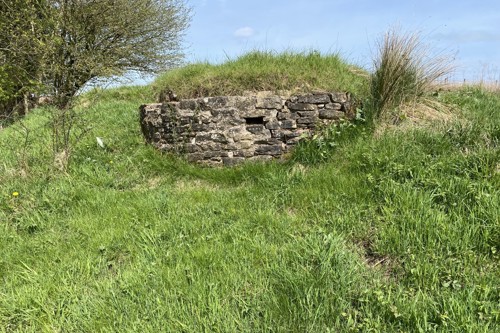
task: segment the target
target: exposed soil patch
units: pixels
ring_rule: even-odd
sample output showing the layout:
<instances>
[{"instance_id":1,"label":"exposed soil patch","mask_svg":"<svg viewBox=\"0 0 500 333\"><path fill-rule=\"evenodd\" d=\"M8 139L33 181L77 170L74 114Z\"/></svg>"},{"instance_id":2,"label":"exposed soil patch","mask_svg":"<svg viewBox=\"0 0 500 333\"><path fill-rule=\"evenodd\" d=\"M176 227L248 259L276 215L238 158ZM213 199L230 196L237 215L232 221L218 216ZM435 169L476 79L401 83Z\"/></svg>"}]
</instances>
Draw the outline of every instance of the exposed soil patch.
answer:
<instances>
[{"instance_id":1,"label":"exposed soil patch","mask_svg":"<svg viewBox=\"0 0 500 333\"><path fill-rule=\"evenodd\" d=\"M395 259L387 255L383 255L374 251L373 247L374 247L373 241L370 239L364 239L356 243L361 250L361 254L363 255L366 265L372 269L375 269L381 271L386 279L390 279L395 276L394 269L397 263Z\"/></svg>"}]
</instances>

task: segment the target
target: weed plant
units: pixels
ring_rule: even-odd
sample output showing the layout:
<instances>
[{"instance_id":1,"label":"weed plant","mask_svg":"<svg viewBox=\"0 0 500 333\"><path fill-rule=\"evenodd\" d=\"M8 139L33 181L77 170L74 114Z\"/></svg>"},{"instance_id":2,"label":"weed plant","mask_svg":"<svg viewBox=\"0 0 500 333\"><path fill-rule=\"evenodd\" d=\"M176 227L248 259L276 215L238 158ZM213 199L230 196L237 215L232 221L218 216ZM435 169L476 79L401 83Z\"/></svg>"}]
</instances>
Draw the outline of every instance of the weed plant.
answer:
<instances>
[{"instance_id":1,"label":"weed plant","mask_svg":"<svg viewBox=\"0 0 500 333\"><path fill-rule=\"evenodd\" d=\"M314 165L332 160L332 158L338 157L335 153L340 147L351 144L349 142L355 140L360 136L371 135L371 122L365 119L363 110L358 109L356 118L352 120L345 120L343 119L336 123L331 124L322 128L316 128L315 133L308 137L304 137L304 140L300 141L295 148L291 157L294 162L306 165Z\"/></svg>"}]
</instances>

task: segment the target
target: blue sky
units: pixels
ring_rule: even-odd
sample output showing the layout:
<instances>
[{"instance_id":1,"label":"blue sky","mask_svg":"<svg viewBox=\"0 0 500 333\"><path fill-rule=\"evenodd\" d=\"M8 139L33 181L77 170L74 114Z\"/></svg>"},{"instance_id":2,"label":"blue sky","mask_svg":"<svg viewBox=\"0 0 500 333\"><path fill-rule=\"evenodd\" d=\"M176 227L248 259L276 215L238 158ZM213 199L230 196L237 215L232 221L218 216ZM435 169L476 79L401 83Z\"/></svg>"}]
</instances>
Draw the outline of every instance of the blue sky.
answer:
<instances>
[{"instance_id":1,"label":"blue sky","mask_svg":"<svg viewBox=\"0 0 500 333\"><path fill-rule=\"evenodd\" d=\"M359 0L355 1L339 0L298 0L294 1L274 0L253 0L247 1L225 0L187 0L188 5L194 10L191 25L185 35L187 62L206 61L217 63L255 49L276 51L291 50L300 51L314 49L326 53L338 52L347 60L368 69L370 68L377 40L391 27L399 27L407 31L419 31L424 41L435 51L447 53L454 57L457 67L453 80L477 81L481 79L490 80L500 80L500 0L451 1L423 0Z\"/></svg>"}]
</instances>

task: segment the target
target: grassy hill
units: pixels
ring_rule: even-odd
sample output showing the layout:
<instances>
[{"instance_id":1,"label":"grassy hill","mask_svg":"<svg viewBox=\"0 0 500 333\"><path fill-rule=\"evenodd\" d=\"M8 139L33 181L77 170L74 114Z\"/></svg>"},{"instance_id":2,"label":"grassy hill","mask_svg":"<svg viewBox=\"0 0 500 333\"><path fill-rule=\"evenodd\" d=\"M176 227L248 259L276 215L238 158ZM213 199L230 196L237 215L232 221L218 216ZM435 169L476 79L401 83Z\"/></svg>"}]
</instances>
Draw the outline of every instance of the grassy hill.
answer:
<instances>
[{"instance_id":1,"label":"grassy hill","mask_svg":"<svg viewBox=\"0 0 500 333\"><path fill-rule=\"evenodd\" d=\"M369 124L336 129L332 134L301 145L289 161L283 163L247 164L232 168L214 169L197 167L172 156L163 155L143 143L138 121L138 105L154 100L155 87L130 87L87 93L78 106L87 133L74 147L67 172L54 171L49 110L37 109L24 120L0 132L0 332L418 332L498 332L500 325L499 299L500 201L500 95L472 87L440 94L436 99L452 108L456 118L427 126L377 132ZM187 83L175 77L205 67L198 88L206 85L212 66L203 64L186 67L158 80L184 97L198 90L172 85ZM342 81L313 87L335 90L339 83L363 96L365 78ZM220 77L212 84L215 90L225 81ZM96 137L102 138L104 149L96 143ZM234 90L247 90L246 84ZM251 72L260 67L249 66Z\"/></svg>"},{"instance_id":2,"label":"grassy hill","mask_svg":"<svg viewBox=\"0 0 500 333\"><path fill-rule=\"evenodd\" d=\"M164 74L157 78L152 85L156 95L165 89L171 89L181 98L192 98L208 96L240 95L247 91L267 91L292 90L298 92L309 92L314 90L337 91L348 91L354 94L366 96L368 89L368 74L363 70L346 62L337 55L323 55L315 51L299 53L293 52L280 53L255 51L217 65L206 63L191 64Z\"/></svg>"}]
</instances>

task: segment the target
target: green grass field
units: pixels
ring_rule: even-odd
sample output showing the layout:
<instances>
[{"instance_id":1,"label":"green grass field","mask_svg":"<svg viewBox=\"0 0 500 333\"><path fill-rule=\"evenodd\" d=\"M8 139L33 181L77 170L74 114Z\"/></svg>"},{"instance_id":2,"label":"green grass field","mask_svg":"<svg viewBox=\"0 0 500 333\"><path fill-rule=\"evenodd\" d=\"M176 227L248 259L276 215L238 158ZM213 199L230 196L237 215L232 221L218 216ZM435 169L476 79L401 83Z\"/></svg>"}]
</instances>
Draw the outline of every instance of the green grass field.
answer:
<instances>
[{"instance_id":1,"label":"green grass field","mask_svg":"<svg viewBox=\"0 0 500 333\"><path fill-rule=\"evenodd\" d=\"M265 164L247 164L231 168L211 169L191 165L173 156L163 155L143 143L138 120L138 106L154 99L153 87L132 87L87 93L78 107L91 131L75 145L67 172L52 169L51 134L47 109L37 109L21 122L0 131L0 332L472 332L500 332L500 95L472 87L439 94L438 101L452 107L455 117L451 121L403 130L389 130L375 135L371 124L358 124L354 131L341 129L340 134L302 144L288 161ZM102 138L106 148L97 146L96 137ZM357 88L365 85L360 77Z\"/></svg>"}]
</instances>

